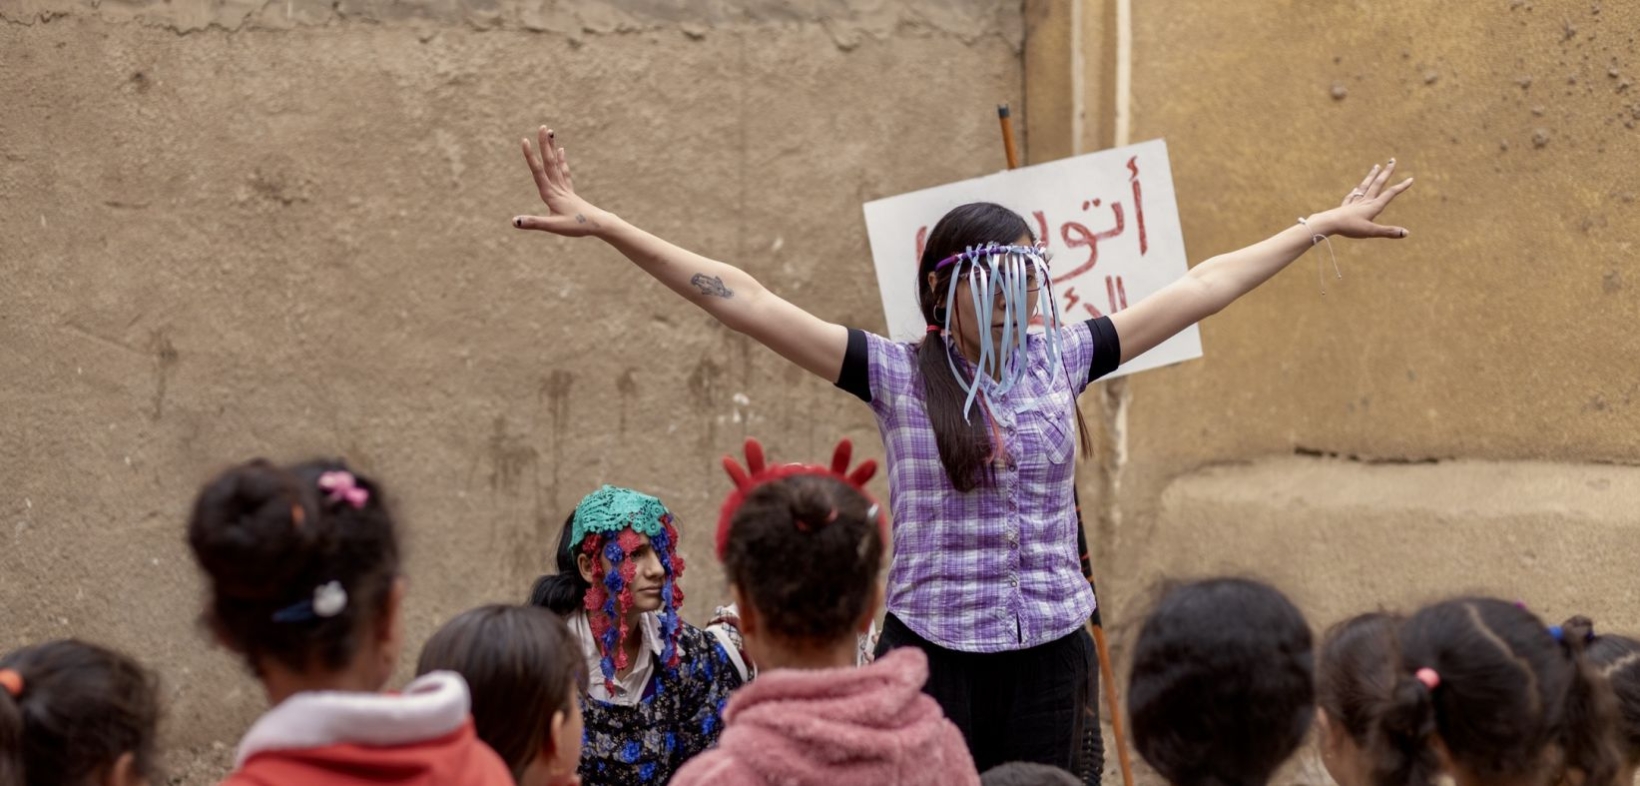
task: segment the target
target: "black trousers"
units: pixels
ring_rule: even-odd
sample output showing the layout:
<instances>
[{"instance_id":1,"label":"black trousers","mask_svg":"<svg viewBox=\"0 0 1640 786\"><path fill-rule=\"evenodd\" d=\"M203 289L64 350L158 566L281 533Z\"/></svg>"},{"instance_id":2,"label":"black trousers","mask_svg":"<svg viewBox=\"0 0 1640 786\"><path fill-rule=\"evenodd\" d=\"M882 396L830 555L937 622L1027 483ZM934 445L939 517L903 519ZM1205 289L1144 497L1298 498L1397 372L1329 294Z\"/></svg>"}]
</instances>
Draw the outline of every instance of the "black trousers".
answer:
<instances>
[{"instance_id":1,"label":"black trousers","mask_svg":"<svg viewBox=\"0 0 1640 786\"><path fill-rule=\"evenodd\" d=\"M1097 784L1103 764L1103 748L1098 719L1099 672L1096 648L1085 628L1052 642L1026 649L993 653L972 653L946 649L921 638L890 613L886 619L876 650L879 656L896 647L915 646L928 656L930 677L924 688L962 733L980 772L1011 761L1043 763L1065 769L1089 784Z\"/></svg>"}]
</instances>

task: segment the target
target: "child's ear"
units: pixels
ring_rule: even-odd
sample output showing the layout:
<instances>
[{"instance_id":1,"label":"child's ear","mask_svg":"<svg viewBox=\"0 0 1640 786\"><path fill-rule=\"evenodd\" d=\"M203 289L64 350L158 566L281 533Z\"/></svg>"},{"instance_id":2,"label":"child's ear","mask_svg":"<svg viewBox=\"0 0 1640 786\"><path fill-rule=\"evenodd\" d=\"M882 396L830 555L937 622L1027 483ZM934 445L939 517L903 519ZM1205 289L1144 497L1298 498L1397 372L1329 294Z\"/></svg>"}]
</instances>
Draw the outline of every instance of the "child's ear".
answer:
<instances>
[{"instance_id":1,"label":"child's ear","mask_svg":"<svg viewBox=\"0 0 1640 786\"><path fill-rule=\"evenodd\" d=\"M1340 738L1344 731L1343 727L1336 722L1324 708L1317 708L1315 716L1315 724L1317 728L1317 735L1324 750L1335 750L1341 742Z\"/></svg>"},{"instance_id":2,"label":"child's ear","mask_svg":"<svg viewBox=\"0 0 1640 786\"><path fill-rule=\"evenodd\" d=\"M595 583L595 577L593 572L594 564L591 556L583 553L577 555L576 562L578 571L583 579L589 584Z\"/></svg>"},{"instance_id":3,"label":"child's ear","mask_svg":"<svg viewBox=\"0 0 1640 786\"><path fill-rule=\"evenodd\" d=\"M750 634L755 634L759 631L761 620L758 612L754 605L748 602L738 585L731 584L729 588L732 602L738 612L739 621L738 628L743 636Z\"/></svg>"},{"instance_id":4,"label":"child's ear","mask_svg":"<svg viewBox=\"0 0 1640 786\"><path fill-rule=\"evenodd\" d=\"M885 586L881 581L873 583L872 596L861 619L857 621L857 632L861 634L868 633L871 626L875 621L877 611L885 603Z\"/></svg>"},{"instance_id":5,"label":"child's ear","mask_svg":"<svg viewBox=\"0 0 1640 786\"><path fill-rule=\"evenodd\" d=\"M127 751L121 754L112 765L106 769L101 780L101 786L147 786L147 779L136 771L134 752Z\"/></svg>"},{"instance_id":6,"label":"child's ear","mask_svg":"<svg viewBox=\"0 0 1640 786\"><path fill-rule=\"evenodd\" d=\"M401 576L394 579L384 605L382 617L377 621L377 635L381 643L389 648L395 647L402 639L401 613L403 601L407 592L407 583Z\"/></svg>"},{"instance_id":7,"label":"child's ear","mask_svg":"<svg viewBox=\"0 0 1640 786\"><path fill-rule=\"evenodd\" d=\"M1454 772L1454 764L1450 750L1438 732L1430 736L1430 744L1436 753L1441 768L1443 772L1450 774Z\"/></svg>"},{"instance_id":8,"label":"child's ear","mask_svg":"<svg viewBox=\"0 0 1640 786\"><path fill-rule=\"evenodd\" d=\"M559 751L565 750L566 742L563 737L567 723L567 716L564 711L560 710L554 712L549 725L549 734L546 741L546 745L540 755L550 759Z\"/></svg>"}]
</instances>

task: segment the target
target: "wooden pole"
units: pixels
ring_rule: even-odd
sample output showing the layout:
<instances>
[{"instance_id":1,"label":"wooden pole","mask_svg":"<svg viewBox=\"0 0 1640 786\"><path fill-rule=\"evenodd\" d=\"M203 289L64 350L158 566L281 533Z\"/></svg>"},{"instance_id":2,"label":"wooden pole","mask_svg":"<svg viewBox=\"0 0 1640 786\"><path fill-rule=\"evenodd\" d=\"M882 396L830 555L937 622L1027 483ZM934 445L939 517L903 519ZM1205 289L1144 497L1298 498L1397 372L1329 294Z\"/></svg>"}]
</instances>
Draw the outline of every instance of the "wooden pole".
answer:
<instances>
[{"instance_id":1,"label":"wooden pole","mask_svg":"<svg viewBox=\"0 0 1640 786\"><path fill-rule=\"evenodd\" d=\"M1000 104L997 109L1003 142L1006 156L1007 168L1011 170L1019 167L1018 158L1010 115L1010 109L1008 104Z\"/></svg>"}]
</instances>

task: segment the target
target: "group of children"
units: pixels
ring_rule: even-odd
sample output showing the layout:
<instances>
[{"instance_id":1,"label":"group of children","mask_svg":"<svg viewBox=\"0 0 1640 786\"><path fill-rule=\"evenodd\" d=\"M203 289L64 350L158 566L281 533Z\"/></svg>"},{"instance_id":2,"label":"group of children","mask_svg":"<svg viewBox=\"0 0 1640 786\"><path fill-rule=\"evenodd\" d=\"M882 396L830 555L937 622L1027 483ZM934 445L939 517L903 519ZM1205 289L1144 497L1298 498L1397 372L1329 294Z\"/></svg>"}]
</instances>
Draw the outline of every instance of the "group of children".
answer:
<instances>
[{"instance_id":1,"label":"group of children","mask_svg":"<svg viewBox=\"0 0 1640 786\"><path fill-rule=\"evenodd\" d=\"M243 657L271 705L238 745L230 786L381 784L476 786L596 784L990 784L1077 784L1063 769L1016 762L980 773L962 735L925 691L929 661L917 647L902 647L860 666L857 639L879 611L888 531L883 509L861 488L875 467L850 468L846 441L828 465L775 464L749 441L746 465L727 461L734 485L722 508L715 545L734 603L717 623L702 630L679 619L681 564L673 515L654 496L607 486L587 496L566 523L557 551L558 572L542 577L525 605L486 605L454 616L423 645L412 683L384 693L403 646L398 526L381 484L334 460L281 467L259 460L232 467L201 489L188 524L188 539L210 591L202 620L216 640ZM1640 641L1597 632L1585 617L1549 627L1522 604L1474 596L1442 601L1405 616L1375 611L1337 623L1316 647L1306 618L1279 590L1252 580L1222 578L1177 585L1163 592L1135 639L1127 705L1135 749L1172 786L1264 786L1314 729L1323 761L1339 786L1433 786L1444 774L1460 786L1629 786L1640 763ZM160 711L155 677L127 655L68 639L23 648L0 660L0 786L157 784L155 733Z\"/></svg>"}]
</instances>

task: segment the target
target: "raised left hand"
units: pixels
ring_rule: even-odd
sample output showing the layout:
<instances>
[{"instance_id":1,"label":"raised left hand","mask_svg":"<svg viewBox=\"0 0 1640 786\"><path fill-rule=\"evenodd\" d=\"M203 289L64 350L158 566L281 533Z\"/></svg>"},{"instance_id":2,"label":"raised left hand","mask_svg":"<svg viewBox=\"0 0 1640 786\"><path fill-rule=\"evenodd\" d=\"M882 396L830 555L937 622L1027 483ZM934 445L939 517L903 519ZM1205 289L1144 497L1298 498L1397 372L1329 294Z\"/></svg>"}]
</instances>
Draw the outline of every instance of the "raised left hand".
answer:
<instances>
[{"instance_id":1,"label":"raised left hand","mask_svg":"<svg viewBox=\"0 0 1640 786\"><path fill-rule=\"evenodd\" d=\"M1379 224L1375 220L1393 199L1412 185L1414 179L1408 178L1391 186L1385 187L1396 166L1396 161L1391 158L1386 167L1375 165L1358 186L1347 195L1339 207L1312 216L1308 221L1319 231L1348 238L1406 238L1410 232L1404 227Z\"/></svg>"}]
</instances>

